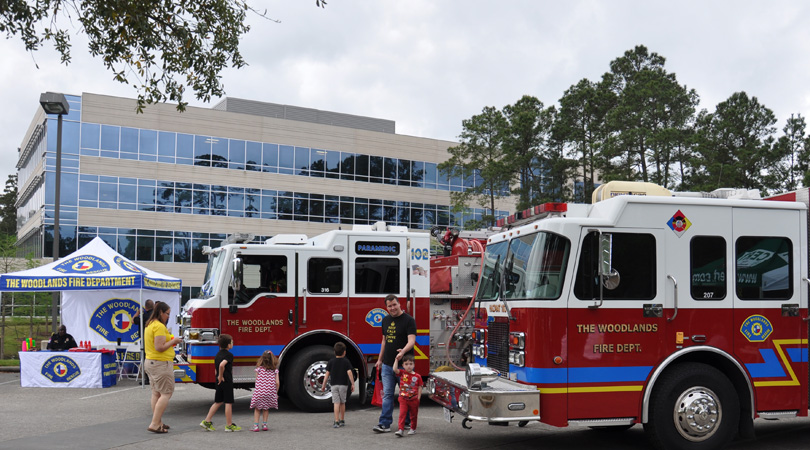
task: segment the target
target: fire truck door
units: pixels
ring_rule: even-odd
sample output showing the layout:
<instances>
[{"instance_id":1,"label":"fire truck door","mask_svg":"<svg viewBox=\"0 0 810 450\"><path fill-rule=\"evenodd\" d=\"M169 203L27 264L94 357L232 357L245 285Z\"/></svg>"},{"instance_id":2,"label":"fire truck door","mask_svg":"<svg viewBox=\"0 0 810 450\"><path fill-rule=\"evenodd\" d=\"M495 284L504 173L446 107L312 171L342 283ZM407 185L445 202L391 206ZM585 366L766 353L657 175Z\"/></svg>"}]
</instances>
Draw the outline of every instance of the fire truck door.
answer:
<instances>
[{"instance_id":1,"label":"fire truck door","mask_svg":"<svg viewBox=\"0 0 810 450\"><path fill-rule=\"evenodd\" d=\"M660 305L664 310L669 306L664 289L659 289L666 281L666 256L663 251L665 238L663 229L611 229L595 230L590 228L583 230L576 264L573 293L568 300L568 402L570 419L584 419L637 416L644 384L663 353L664 347L665 318L661 315L648 313L652 305ZM610 263L613 276L605 277L600 290L599 271L603 252L607 247L612 255ZM609 246L605 246L603 238L610 238Z\"/></svg>"},{"instance_id":2,"label":"fire truck door","mask_svg":"<svg viewBox=\"0 0 810 450\"><path fill-rule=\"evenodd\" d=\"M807 261L807 243L802 232L802 211L773 210L767 212L767 223L763 222L763 211L736 207L733 211L733 271L734 320L732 329L735 355L743 364L754 386L757 411L787 411L807 409L807 392L802 393L802 387L807 379L807 342L806 325L799 312L807 308L805 289L801 282L803 261Z\"/></svg>"},{"instance_id":3,"label":"fire truck door","mask_svg":"<svg viewBox=\"0 0 810 450\"><path fill-rule=\"evenodd\" d=\"M308 251L299 253L298 287L299 291L299 331L303 333L316 329L326 329L335 331L345 335L348 329L349 311L348 312L347 289L346 252L337 253L329 250L316 252Z\"/></svg>"},{"instance_id":4,"label":"fire truck door","mask_svg":"<svg viewBox=\"0 0 810 450\"><path fill-rule=\"evenodd\" d=\"M261 349L269 344L282 345L292 340L297 332L294 319L296 312L296 300L294 287L296 252L287 250L275 251L271 253L252 253L246 252L239 254L243 267L243 281L241 289L235 293L229 288L228 301L230 308L226 305L223 310L221 328L223 333L231 334L234 338L237 346L250 346L256 357L261 353ZM244 356L255 356L251 353Z\"/></svg>"},{"instance_id":5,"label":"fire truck door","mask_svg":"<svg viewBox=\"0 0 810 450\"><path fill-rule=\"evenodd\" d=\"M382 338L381 321L388 314L384 298L389 294L396 294L404 311L407 306L406 277L408 251L405 237L352 236L349 241L349 280L348 293L350 310L349 329L352 338L366 355L378 355ZM417 371L421 368L417 364Z\"/></svg>"}]
</instances>

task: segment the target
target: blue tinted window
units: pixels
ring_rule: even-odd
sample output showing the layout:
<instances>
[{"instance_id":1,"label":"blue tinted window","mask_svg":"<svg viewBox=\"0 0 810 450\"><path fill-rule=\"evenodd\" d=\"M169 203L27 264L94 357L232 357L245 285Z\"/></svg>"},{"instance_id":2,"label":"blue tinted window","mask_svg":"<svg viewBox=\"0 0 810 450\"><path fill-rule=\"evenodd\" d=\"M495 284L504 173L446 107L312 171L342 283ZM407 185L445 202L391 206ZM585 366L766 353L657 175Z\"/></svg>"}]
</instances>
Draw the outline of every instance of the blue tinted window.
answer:
<instances>
[{"instance_id":1,"label":"blue tinted window","mask_svg":"<svg viewBox=\"0 0 810 450\"><path fill-rule=\"evenodd\" d=\"M245 189L244 204L245 217L260 217L261 200L260 189Z\"/></svg>"},{"instance_id":2,"label":"blue tinted window","mask_svg":"<svg viewBox=\"0 0 810 450\"><path fill-rule=\"evenodd\" d=\"M281 145L279 148L279 161L278 165L279 169L279 173L286 174L294 174L295 162L294 148L292 146Z\"/></svg>"},{"instance_id":3,"label":"blue tinted window","mask_svg":"<svg viewBox=\"0 0 810 450\"><path fill-rule=\"evenodd\" d=\"M229 140L222 138L211 138L211 142L212 148L211 153L212 167L216 167L227 168L228 166Z\"/></svg>"},{"instance_id":4,"label":"blue tinted window","mask_svg":"<svg viewBox=\"0 0 810 450\"><path fill-rule=\"evenodd\" d=\"M411 186L411 160L400 159L397 170L398 172L398 184L405 186Z\"/></svg>"},{"instance_id":5,"label":"blue tinted window","mask_svg":"<svg viewBox=\"0 0 810 450\"><path fill-rule=\"evenodd\" d=\"M138 185L138 209L144 211L154 211L155 199L155 186L144 186Z\"/></svg>"},{"instance_id":6,"label":"blue tinted window","mask_svg":"<svg viewBox=\"0 0 810 450\"><path fill-rule=\"evenodd\" d=\"M310 150L309 148L301 147L295 147L294 154L295 154L294 158L295 175L309 175Z\"/></svg>"},{"instance_id":7,"label":"blue tinted window","mask_svg":"<svg viewBox=\"0 0 810 450\"><path fill-rule=\"evenodd\" d=\"M206 136L194 135L194 165L211 166L211 158L212 148L211 146L212 138Z\"/></svg>"},{"instance_id":8,"label":"blue tinted window","mask_svg":"<svg viewBox=\"0 0 810 450\"><path fill-rule=\"evenodd\" d=\"M191 258L191 239L185 236L183 237L175 237L174 242L174 262L190 262Z\"/></svg>"},{"instance_id":9,"label":"blue tinted window","mask_svg":"<svg viewBox=\"0 0 810 450\"><path fill-rule=\"evenodd\" d=\"M385 184L396 184L398 169L399 161L395 158L390 158L386 157L384 162L383 175Z\"/></svg>"},{"instance_id":10,"label":"blue tinted window","mask_svg":"<svg viewBox=\"0 0 810 450\"><path fill-rule=\"evenodd\" d=\"M144 130L140 130L139 153L142 155L157 155L157 132L153 130Z\"/></svg>"},{"instance_id":11,"label":"blue tinted window","mask_svg":"<svg viewBox=\"0 0 810 450\"><path fill-rule=\"evenodd\" d=\"M89 149L99 149L100 141L100 124L83 123L81 127L81 147Z\"/></svg>"},{"instance_id":12,"label":"blue tinted window","mask_svg":"<svg viewBox=\"0 0 810 450\"><path fill-rule=\"evenodd\" d=\"M354 180L355 168L355 157L354 153L342 152L341 151L340 171L341 177L339 178L346 180Z\"/></svg>"},{"instance_id":13,"label":"blue tinted window","mask_svg":"<svg viewBox=\"0 0 810 450\"><path fill-rule=\"evenodd\" d=\"M101 150L106 150L119 151L119 138L120 128L115 126L103 125L101 127Z\"/></svg>"},{"instance_id":14,"label":"blue tinted window","mask_svg":"<svg viewBox=\"0 0 810 450\"><path fill-rule=\"evenodd\" d=\"M369 156L361 154L357 154L355 157L355 180L362 182L368 182L369 166Z\"/></svg>"},{"instance_id":15,"label":"blue tinted window","mask_svg":"<svg viewBox=\"0 0 810 450\"><path fill-rule=\"evenodd\" d=\"M137 236L137 244L136 259L144 261L153 261L155 252L155 238L151 237Z\"/></svg>"},{"instance_id":16,"label":"blue tinted window","mask_svg":"<svg viewBox=\"0 0 810 450\"><path fill-rule=\"evenodd\" d=\"M162 157L172 157L172 162L175 155L175 147L176 135L175 133L160 131L158 135L158 155Z\"/></svg>"},{"instance_id":17,"label":"blue tinted window","mask_svg":"<svg viewBox=\"0 0 810 450\"><path fill-rule=\"evenodd\" d=\"M121 127L121 142L120 151L122 152L138 154L138 148L139 130L133 128Z\"/></svg>"},{"instance_id":18,"label":"blue tinted window","mask_svg":"<svg viewBox=\"0 0 810 450\"><path fill-rule=\"evenodd\" d=\"M176 156L179 158L186 158L191 159L194 155L194 139L192 135L177 133Z\"/></svg>"},{"instance_id":19,"label":"blue tinted window","mask_svg":"<svg viewBox=\"0 0 810 450\"><path fill-rule=\"evenodd\" d=\"M66 173L62 173L61 182L60 205L65 206L74 206L78 205L78 199L79 179L78 174Z\"/></svg>"},{"instance_id":20,"label":"blue tinted window","mask_svg":"<svg viewBox=\"0 0 810 450\"><path fill-rule=\"evenodd\" d=\"M82 179L80 182L80 187L79 196L80 200L85 200L98 201L98 183L96 182Z\"/></svg>"},{"instance_id":21,"label":"blue tinted window","mask_svg":"<svg viewBox=\"0 0 810 450\"><path fill-rule=\"evenodd\" d=\"M423 187L424 173L424 162L420 161L412 161L411 168L411 175L412 185L416 187Z\"/></svg>"},{"instance_id":22,"label":"blue tinted window","mask_svg":"<svg viewBox=\"0 0 810 450\"><path fill-rule=\"evenodd\" d=\"M261 199L261 217L265 219L276 219L277 208L276 205L276 196L271 196L263 195Z\"/></svg>"},{"instance_id":23,"label":"blue tinted window","mask_svg":"<svg viewBox=\"0 0 810 450\"><path fill-rule=\"evenodd\" d=\"M261 171L262 155L262 144L257 142L247 142L246 146L246 150L245 161L247 165L247 170L254 170Z\"/></svg>"},{"instance_id":24,"label":"blue tinted window","mask_svg":"<svg viewBox=\"0 0 810 450\"><path fill-rule=\"evenodd\" d=\"M262 163L264 172L277 173L278 169L279 161L279 146L275 144L263 144L263 156Z\"/></svg>"},{"instance_id":25,"label":"blue tinted window","mask_svg":"<svg viewBox=\"0 0 810 450\"><path fill-rule=\"evenodd\" d=\"M384 161L384 158L380 156L371 156L369 159L369 173L371 182L382 182Z\"/></svg>"},{"instance_id":26,"label":"blue tinted window","mask_svg":"<svg viewBox=\"0 0 810 450\"><path fill-rule=\"evenodd\" d=\"M210 199L211 213L213 215L227 215L227 192L212 191Z\"/></svg>"},{"instance_id":27,"label":"blue tinted window","mask_svg":"<svg viewBox=\"0 0 810 450\"><path fill-rule=\"evenodd\" d=\"M117 183L99 183L99 200L105 202L118 202L118 187Z\"/></svg>"},{"instance_id":28,"label":"blue tinted window","mask_svg":"<svg viewBox=\"0 0 810 450\"><path fill-rule=\"evenodd\" d=\"M122 203L129 203L134 204L137 200L137 186L128 184L123 184L119 183L118 190L118 201Z\"/></svg>"},{"instance_id":29,"label":"blue tinted window","mask_svg":"<svg viewBox=\"0 0 810 450\"><path fill-rule=\"evenodd\" d=\"M424 165L424 174L423 179L425 188L434 189L436 188L437 180L437 164L433 163L426 162Z\"/></svg>"},{"instance_id":30,"label":"blue tinted window","mask_svg":"<svg viewBox=\"0 0 810 450\"><path fill-rule=\"evenodd\" d=\"M312 148L310 154L310 158L309 167L311 171L310 176L323 177L326 169L326 160L325 162L326 151Z\"/></svg>"},{"instance_id":31,"label":"blue tinted window","mask_svg":"<svg viewBox=\"0 0 810 450\"><path fill-rule=\"evenodd\" d=\"M241 140L235 140L231 139L229 143L229 154L228 156L229 168L239 170L244 170L245 166L246 146L245 141Z\"/></svg>"}]
</instances>

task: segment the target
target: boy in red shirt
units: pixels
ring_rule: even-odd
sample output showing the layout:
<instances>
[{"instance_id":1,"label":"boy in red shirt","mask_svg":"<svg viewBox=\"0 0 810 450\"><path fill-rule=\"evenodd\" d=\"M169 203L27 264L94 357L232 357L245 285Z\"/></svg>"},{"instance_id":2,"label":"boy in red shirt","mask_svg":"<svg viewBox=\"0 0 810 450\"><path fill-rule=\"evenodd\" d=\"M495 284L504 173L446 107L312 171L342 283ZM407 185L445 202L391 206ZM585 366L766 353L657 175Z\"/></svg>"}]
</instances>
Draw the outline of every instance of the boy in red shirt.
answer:
<instances>
[{"instance_id":1,"label":"boy in red shirt","mask_svg":"<svg viewBox=\"0 0 810 450\"><path fill-rule=\"evenodd\" d=\"M405 425L406 417L410 414L410 429L407 434L414 435L417 427L417 418L420 399L422 392L423 381L421 375L414 371L415 364L413 355L406 355L402 357L402 369L398 368L399 360L395 360L392 368L394 375L400 377L399 387L400 387L399 401L400 409L399 414L398 431L394 434L402 438Z\"/></svg>"}]
</instances>

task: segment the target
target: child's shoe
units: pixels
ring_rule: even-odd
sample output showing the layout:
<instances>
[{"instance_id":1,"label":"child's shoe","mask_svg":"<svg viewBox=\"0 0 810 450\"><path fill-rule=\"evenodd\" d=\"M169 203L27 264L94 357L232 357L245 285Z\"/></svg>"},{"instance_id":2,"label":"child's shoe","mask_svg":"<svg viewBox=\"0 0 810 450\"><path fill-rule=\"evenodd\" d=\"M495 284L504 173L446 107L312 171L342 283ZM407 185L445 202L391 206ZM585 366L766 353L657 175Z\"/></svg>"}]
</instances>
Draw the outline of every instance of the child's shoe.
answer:
<instances>
[{"instance_id":1,"label":"child's shoe","mask_svg":"<svg viewBox=\"0 0 810 450\"><path fill-rule=\"evenodd\" d=\"M229 432L239 432L243 429L235 424L232 424L227 426L226 426L224 431Z\"/></svg>"},{"instance_id":2,"label":"child's shoe","mask_svg":"<svg viewBox=\"0 0 810 450\"><path fill-rule=\"evenodd\" d=\"M207 431L215 431L215 429L213 426L212 422L208 422L204 420L200 423L200 426Z\"/></svg>"},{"instance_id":3,"label":"child's shoe","mask_svg":"<svg viewBox=\"0 0 810 450\"><path fill-rule=\"evenodd\" d=\"M262 426L262 431L268 431L268 428L267 423L263 423Z\"/></svg>"},{"instance_id":4,"label":"child's shoe","mask_svg":"<svg viewBox=\"0 0 810 450\"><path fill-rule=\"evenodd\" d=\"M413 435L417 432L413 429L411 429L406 433L409 435Z\"/></svg>"},{"instance_id":5,"label":"child's shoe","mask_svg":"<svg viewBox=\"0 0 810 450\"><path fill-rule=\"evenodd\" d=\"M395 434L398 437L403 437L403 431L404 430L400 429L396 431Z\"/></svg>"},{"instance_id":6,"label":"child's shoe","mask_svg":"<svg viewBox=\"0 0 810 450\"><path fill-rule=\"evenodd\" d=\"M254 423L252 430L253 432L257 432L261 431L259 427L258 423Z\"/></svg>"},{"instance_id":7,"label":"child's shoe","mask_svg":"<svg viewBox=\"0 0 810 450\"><path fill-rule=\"evenodd\" d=\"M339 428L340 426L338 421L334 421L333 426L333 428Z\"/></svg>"}]
</instances>

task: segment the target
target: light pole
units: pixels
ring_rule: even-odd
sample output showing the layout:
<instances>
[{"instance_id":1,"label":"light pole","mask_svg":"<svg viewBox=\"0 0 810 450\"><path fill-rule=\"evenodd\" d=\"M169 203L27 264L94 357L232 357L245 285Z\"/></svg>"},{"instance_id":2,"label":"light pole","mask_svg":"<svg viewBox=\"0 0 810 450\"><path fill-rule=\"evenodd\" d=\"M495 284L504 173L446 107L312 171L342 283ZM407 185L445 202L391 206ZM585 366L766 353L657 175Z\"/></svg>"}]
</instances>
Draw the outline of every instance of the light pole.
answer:
<instances>
[{"instance_id":1,"label":"light pole","mask_svg":"<svg viewBox=\"0 0 810 450\"><path fill-rule=\"evenodd\" d=\"M59 260L59 242L60 238L59 227L60 203L61 175L62 116L69 113L69 104L64 94L58 93L47 92L40 95L40 103L42 107L47 114L54 114L58 116L56 152L54 206L53 261ZM57 333L57 321L58 305L60 297L60 292L54 291L52 298L52 332Z\"/></svg>"}]
</instances>

